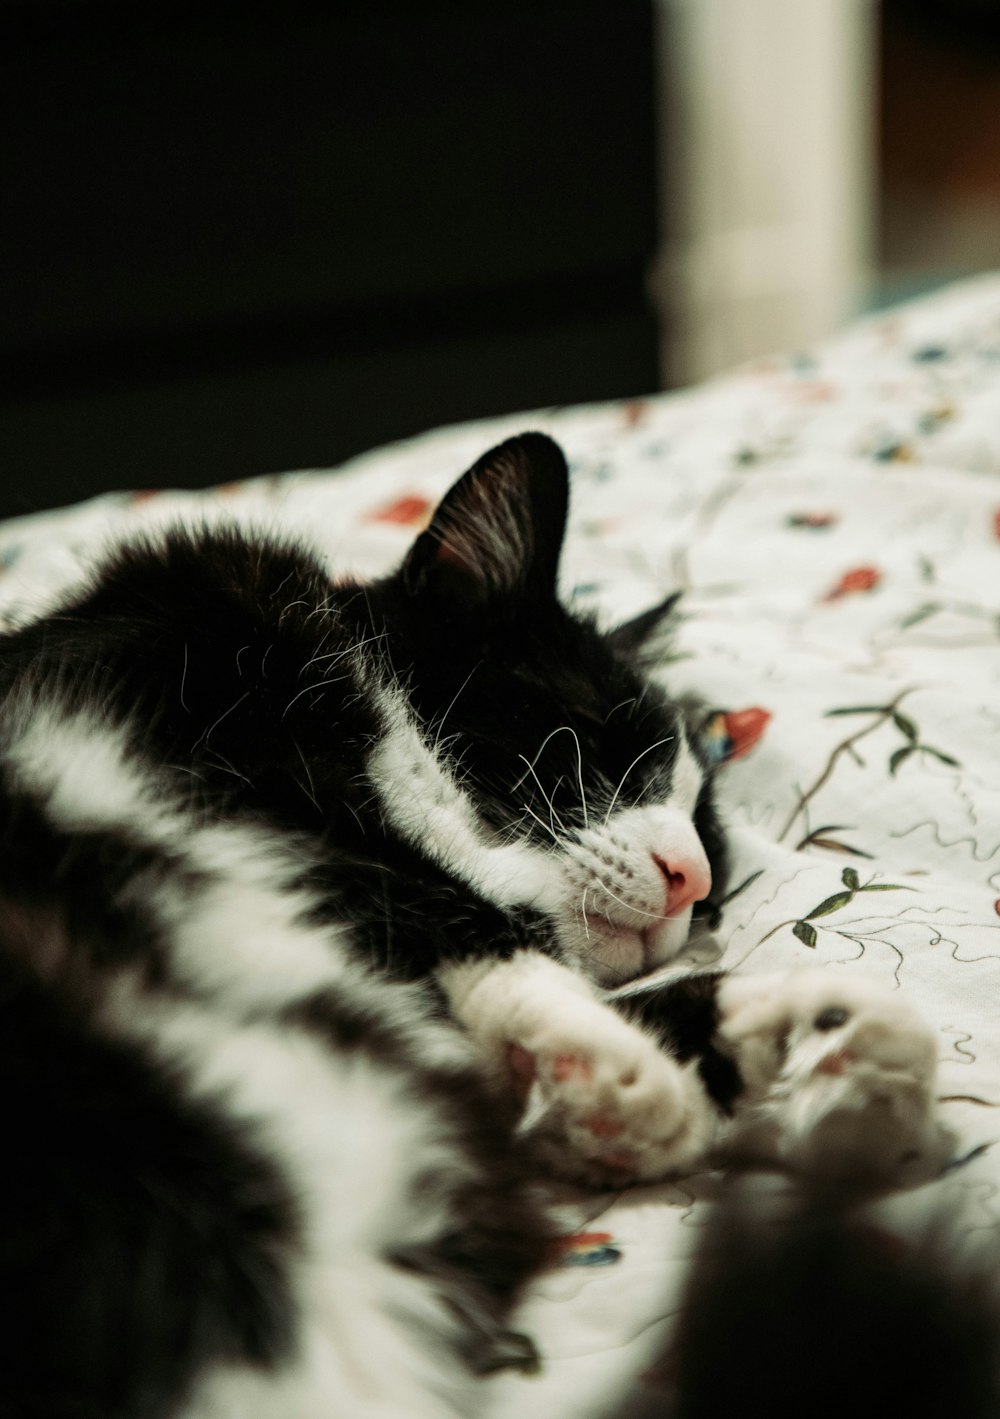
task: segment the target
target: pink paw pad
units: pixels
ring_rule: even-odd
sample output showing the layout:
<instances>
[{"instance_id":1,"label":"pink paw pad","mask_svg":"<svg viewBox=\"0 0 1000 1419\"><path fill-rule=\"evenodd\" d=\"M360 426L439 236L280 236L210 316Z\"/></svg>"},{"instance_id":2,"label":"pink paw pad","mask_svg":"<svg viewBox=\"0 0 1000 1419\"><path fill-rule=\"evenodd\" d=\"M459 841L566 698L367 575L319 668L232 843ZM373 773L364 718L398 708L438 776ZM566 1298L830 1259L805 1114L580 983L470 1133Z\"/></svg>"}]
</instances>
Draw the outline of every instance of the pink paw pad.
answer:
<instances>
[{"instance_id":1,"label":"pink paw pad","mask_svg":"<svg viewBox=\"0 0 1000 1419\"><path fill-rule=\"evenodd\" d=\"M816 1066L815 1073L837 1076L841 1076L846 1073L850 1066L856 1062L857 1056L847 1050L843 1050L826 1055Z\"/></svg>"},{"instance_id":2,"label":"pink paw pad","mask_svg":"<svg viewBox=\"0 0 1000 1419\"><path fill-rule=\"evenodd\" d=\"M551 1073L553 1079L557 1082L566 1082L572 1079L589 1082L592 1076L592 1067L586 1059L573 1055L558 1055L553 1059Z\"/></svg>"}]
</instances>

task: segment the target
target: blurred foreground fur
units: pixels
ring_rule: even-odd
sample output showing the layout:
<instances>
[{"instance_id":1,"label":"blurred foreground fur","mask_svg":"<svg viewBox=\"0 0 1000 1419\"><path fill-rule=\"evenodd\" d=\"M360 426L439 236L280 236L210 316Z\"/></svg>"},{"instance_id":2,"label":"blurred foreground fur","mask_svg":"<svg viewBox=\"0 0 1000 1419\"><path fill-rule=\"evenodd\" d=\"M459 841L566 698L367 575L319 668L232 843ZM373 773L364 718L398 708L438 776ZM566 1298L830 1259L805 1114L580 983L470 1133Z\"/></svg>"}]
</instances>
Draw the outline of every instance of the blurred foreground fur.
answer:
<instances>
[{"instance_id":1,"label":"blurred foreground fur","mask_svg":"<svg viewBox=\"0 0 1000 1419\"><path fill-rule=\"evenodd\" d=\"M638 1393L620 1414L637 1419L783 1419L787 1416L839 1419L988 1419L1000 1415L1000 1316L995 1279L984 1264L962 1266L955 1258L956 1235L943 1218L904 1238L842 1202L812 1198L775 1210L741 1186L714 1208L688 1280L679 1324L655 1374L670 1393Z\"/></svg>"}]
</instances>

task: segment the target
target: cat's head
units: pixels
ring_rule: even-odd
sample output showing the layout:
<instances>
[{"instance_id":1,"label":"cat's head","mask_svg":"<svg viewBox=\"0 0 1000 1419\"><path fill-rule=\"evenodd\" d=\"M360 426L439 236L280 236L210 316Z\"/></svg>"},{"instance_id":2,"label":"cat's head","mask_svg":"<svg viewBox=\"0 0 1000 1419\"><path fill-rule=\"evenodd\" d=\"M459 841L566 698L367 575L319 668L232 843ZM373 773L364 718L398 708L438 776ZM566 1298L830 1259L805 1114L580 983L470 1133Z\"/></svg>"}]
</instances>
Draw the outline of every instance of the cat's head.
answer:
<instances>
[{"instance_id":1,"label":"cat's head","mask_svg":"<svg viewBox=\"0 0 1000 1419\"><path fill-rule=\"evenodd\" d=\"M676 955L687 938L692 914L710 912L726 871L724 842L713 800L709 757L698 740L698 712L672 701L645 670L673 600L625 625L603 632L592 617L566 609L557 596L557 575L568 509L568 473L563 453L549 438L533 432L507 441L482 457L449 491L397 574L385 584L412 673L407 687L412 704L440 751L446 754L495 842L528 843L562 883L554 919L559 942L586 959L592 973L608 983L630 978Z\"/></svg>"}]
</instances>

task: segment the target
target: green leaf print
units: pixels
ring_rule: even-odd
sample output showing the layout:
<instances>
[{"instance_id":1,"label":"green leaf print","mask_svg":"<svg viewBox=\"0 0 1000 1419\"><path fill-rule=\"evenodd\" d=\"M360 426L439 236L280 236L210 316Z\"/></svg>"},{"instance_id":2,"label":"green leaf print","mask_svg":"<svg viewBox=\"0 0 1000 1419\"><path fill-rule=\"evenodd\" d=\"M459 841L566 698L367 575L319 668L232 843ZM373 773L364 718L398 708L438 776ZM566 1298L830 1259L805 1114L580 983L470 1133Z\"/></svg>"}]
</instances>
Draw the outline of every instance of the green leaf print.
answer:
<instances>
[{"instance_id":1,"label":"green leaf print","mask_svg":"<svg viewBox=\"0 0 1000 1419\"><path fill-rule=\"evenodd\" d=\"M918 737L917 727L911 719L897 710L893 714L892 718L896 726L904 735L908 739L915 744Z\"/></svg>"},{"instance_id":2,"label":"green leaf print","mask_svg":"<svg viewBox=\"0 0 1000 1419\"><path fill-rule=\"evenodd\" d=\"M935 748L925 745L920 745L922 752L929 754L948 766L957 768L961 766L958 760L947 754Z\"/></svg>"},{"instance_id":3,"label":"green leaf print","mask_svg":"<svg viewBox=\"0 0 1000 1419\"><path fill-rule=\"evenodd\" d=\"M896 750L891 756L889 762L889 770L891 775L895 776L897 770L906 759L912 755L916 746L913 743Z\"/></svg>"},{"instance_id":4,"label":"green leaf print","mask_svg":"<svg viewBox=\"0 0 1000 1419\"><path fill-rule=\"evenodd\" d=\"M845 891L833 895L825 899L814 909L806 915L805 920L809 921L819 917L827 915L849 904L854 895L854 891Z\"/></svg>"}]
</instances>

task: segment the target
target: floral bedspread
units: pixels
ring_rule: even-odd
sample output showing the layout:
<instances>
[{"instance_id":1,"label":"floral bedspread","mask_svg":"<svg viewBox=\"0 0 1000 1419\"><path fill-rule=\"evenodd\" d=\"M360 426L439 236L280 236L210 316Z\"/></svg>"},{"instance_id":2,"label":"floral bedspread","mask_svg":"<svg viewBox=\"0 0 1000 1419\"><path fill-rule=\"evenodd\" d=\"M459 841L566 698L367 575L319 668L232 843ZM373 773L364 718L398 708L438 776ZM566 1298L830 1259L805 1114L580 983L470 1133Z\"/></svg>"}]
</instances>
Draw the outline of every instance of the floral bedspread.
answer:
<instances>
[{"instance_id":1,"label":"floral bedspread","mask_svg":"<svg viewBox=\"0 0 1000 1419\"><path fill-rule=\"evenodd\" d=\"M498 437L526 427L543 428L563 442L575 475L564 590L613 623L682 586L684 619L665 681L732 712L751 749L722 770L721 797L735 848L733 889L717 938L691 955L755 971L806 962L861 970L910 994L940 1032L942 1110L956 1137L950 1165L940 1177L887 1205L885 1222L903 1234L921 1208L943 1207L971 1248L1000 1239L1000 529L1000 275L980 278L863 322L818 349L760 362L692 391L631 402L541 412L443 430L363 456L339 471L287 473L202 494L122 494L0 527L0 625L33 615L80 574L109 537L175 517L231 517L305 531L339 569L371 574L393 564L452 478ZM707 1176L613 1196L566 1197L567 1249L537 1286L522 1320L544 1352L541 1375L495 1382L495 1414L523 1419L596 1416L627 1373L660 1383L650 1359L665 1335L678 1283L716 1180Z\"/></svg>"}]
</instances>

